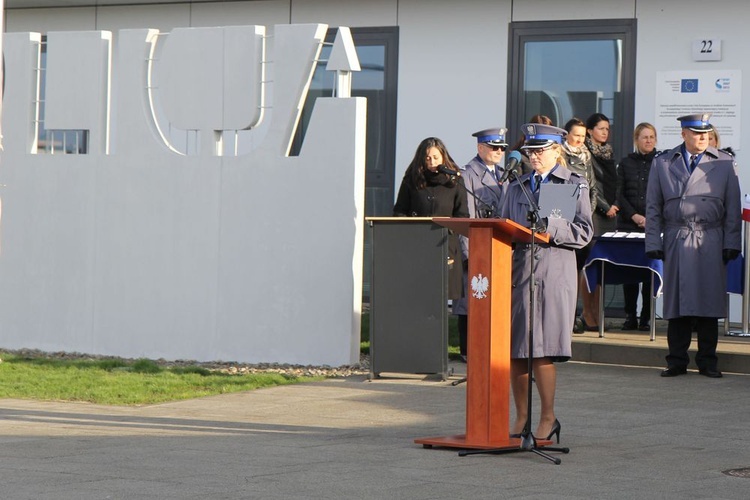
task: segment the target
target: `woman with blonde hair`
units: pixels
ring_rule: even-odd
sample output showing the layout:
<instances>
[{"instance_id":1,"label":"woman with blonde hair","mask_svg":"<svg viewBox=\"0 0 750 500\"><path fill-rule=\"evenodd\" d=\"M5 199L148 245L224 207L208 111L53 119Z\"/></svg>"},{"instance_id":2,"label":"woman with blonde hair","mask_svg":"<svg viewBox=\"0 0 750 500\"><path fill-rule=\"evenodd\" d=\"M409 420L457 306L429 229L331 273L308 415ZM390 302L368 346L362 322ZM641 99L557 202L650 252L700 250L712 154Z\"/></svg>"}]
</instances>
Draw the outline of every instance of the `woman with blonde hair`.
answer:
<instances>
[{"instance_id":1,"label":"woman with blonde hair","mask_svg":"<svg viewBox=\"0 0 750 500\"><path fill-rule=\"evenodd\" d=\"M644 122L637 125L633 133L634 151L620 161L617 171L617 204L620 208L618 214L617 229L621 231L636 232L645 232L646 220L646 203L647 183L650 173L651 165L656 154L657 133L655 127L651 123ZM633 330L650 331L650 310L651 298L650 283L640 282L623 284L626 319L622 326L622 330ZM639 287L641 287L642 308L639 322L637 312L637 302Z\"/></svg>"},{"instance_id":2,"label":"woman with blonde hair","mask_svg":"<svg viewBox=\"0 0 750 500\"><path fill-rule=\"evenodd\" d=\"M589 196L585 179L566 168L561 145L565 131L556 127L538 124L524 124L523 129L526 137L523 148L528 154L533 171L509 183L500 215L528 227L529 202L521 185L537 200L544 184L577 184L574 218L570 220L560 217L541 221L542 231L549 234L549 244L537 245L533 256L530 245L516 244L512 258L511 334L511 386L516 412L516 419L510 431L512 438L530 433L528 418L529 360L533 358L532 369L541 402L539 421L533 436L544 439L560 438L561 425L555 414L556 370L554 363L567 361L571 356L572 331L578 279L575 250L587 245L593 234ZM533 314L529 314L532 264L534 268L535 296ZM529 346L529 321L533 321L533 346Z\"/></svg>"},{"instance_id":3,"label":"woman with blonde hair","mask_svg":"<svg viewBox=\"0 0 750 500\"><path fill-rule=\"evenodd\" d=\"M522 163L521 168L523 174L529 173L533 170L530 165L529 158L523 147L526 138L524 134L521 134L520 138L514 145L511 150L519 151L520 150L522 158ZM554 126L555 125L549 117L541 114L538 114L531 117L528 123L533 124L538 124Z\"/></svg>"}]
</instances>

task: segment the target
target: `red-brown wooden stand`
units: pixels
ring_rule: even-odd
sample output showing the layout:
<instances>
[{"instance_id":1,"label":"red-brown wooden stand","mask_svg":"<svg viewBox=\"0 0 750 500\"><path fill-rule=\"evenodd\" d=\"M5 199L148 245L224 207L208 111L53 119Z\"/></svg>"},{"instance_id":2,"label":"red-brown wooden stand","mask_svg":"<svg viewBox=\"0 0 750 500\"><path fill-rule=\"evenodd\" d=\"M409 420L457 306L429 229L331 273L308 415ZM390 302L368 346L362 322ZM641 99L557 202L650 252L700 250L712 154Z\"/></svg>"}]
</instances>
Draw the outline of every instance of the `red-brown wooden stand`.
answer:
<instances>
[{"instance_id":1,"label":"red-brown wooden stand","mask_svg":"<svg viewBox=\"0 0 750 500\"><path fill-rule=\"evenodd\" d=\"M433 446L464 449L509 450L521 447L521 439L509 437L510 363L512 248L514 242L527 243L531 241L531 231L509 219L487 219L433 218L434 222L469 237L469 275L468 320L466 429L465 434L440 437L417 438L414 442L428 448ZM488 279L488 288L484 297L471 291L471 278L480 276ZM549 243L549 234L537 234L536 243ZM553 441L537 439L536 443L538 447L551 445Z\"/></svg>"}]
</instances>

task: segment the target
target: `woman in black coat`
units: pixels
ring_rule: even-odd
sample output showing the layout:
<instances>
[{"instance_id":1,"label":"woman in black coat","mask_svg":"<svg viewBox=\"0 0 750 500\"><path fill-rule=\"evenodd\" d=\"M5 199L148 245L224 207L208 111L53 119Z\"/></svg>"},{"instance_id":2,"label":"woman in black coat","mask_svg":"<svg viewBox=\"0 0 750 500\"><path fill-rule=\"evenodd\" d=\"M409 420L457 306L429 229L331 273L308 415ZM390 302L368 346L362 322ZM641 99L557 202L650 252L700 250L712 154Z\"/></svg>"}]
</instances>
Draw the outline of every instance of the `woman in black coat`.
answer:
<instances>
[{"instance_id":1,"label":"woman in black coat","mask_svg":"<svg viewBox=\"0 0 750 500\"><path fill-rule=\"evenodd\" d=\"M613 148L608 142L610 131L610 123L608 117L601 113L594 113L586 121L587 137L584 143L592 155L592 165L597 182L597 197L595 209L592 213L595 237L616 229L616 215L619 209L616 203L616 196L617 176ZM599 331L598 319L599 299L601 291L601 286L597 285L592 293L584 286L582 292L583 306L582 318L583 327L588 331Z\"/></svg>"},{"instance_id":2,"label":"woman in black coat","mask_svg":"<svg viewBox=\"0 0 750 500\"><path fill-rule=\"evenodd\" d=\"M585 144L587 130L584 122L577 118L572 118L565 125L566 135L562 147L568 170L578 174L585 179L588 185L592 214L595 210L598 196L597 180L594 172L592 155ZM576 263L579 274L579 294L583 299L583 310L592 320L593 312L597 309L591 309L592 303L592 295L588 290L582 270L594 243L593 239L584 247L576 250ZM598 327L593 320L588 328L583 315L575 319L573 333L583 333L588 329L592 331L598 331Z\"/></svg>"},{"instance_id":3,"label":"woman in black coat","mask_svg":"<svg viewBox=\"0 0 750 500\"><path fill-rule=\"evenodd\" d=\"M621 231L636 232L644 232L646 221L646 203L647 183L652 162L656 153L656 129L652 124L643 122L637 125L634 131L634 141L635 151L621 160L617 169L617 204L621 210L618 212L617 229ZM626 319L622 327L623 330L633 330L650 331L650 283L623 284ZM637 301L639 290L641 286L642 306L639 323L637 313Z\"/></svg>"},{"instance_id":4,"label":"woman in black coat","mask_svg":"<svg viewBox=\"0 0 750 500\"><path fill-rule=\"evenodd\" d=\"M616 230L616 215L619 209L616 203L616 194L617 178L615 160L612 147L608 142L610 131L609 119L601 113L595 113L586 120L587 136L585 144L591 153L593 161L592 165L597 181L597 201L594 215L595 237L607 232Z\"/></svg>"},{"instance_id":5,"label":"woman in black coat","mask_svg":"<svg viewBox=\"0 0 750 500\"><path fill-rule=\"evenodd\" d=\"M442 141L435 137L428 137L420 143L411 162L407 168L401 184L393 211L393 216L404 217L456 217L469 218L466 192L461 178L458 174L458 167L451 157ZM462 281L462 258L458 236L451 232L448 243L449 260L452 264L449 276L449 299L457 299L461 297ZM439 171L440 166L457 173L455 176Z\"/></svg>"}]
</instances>

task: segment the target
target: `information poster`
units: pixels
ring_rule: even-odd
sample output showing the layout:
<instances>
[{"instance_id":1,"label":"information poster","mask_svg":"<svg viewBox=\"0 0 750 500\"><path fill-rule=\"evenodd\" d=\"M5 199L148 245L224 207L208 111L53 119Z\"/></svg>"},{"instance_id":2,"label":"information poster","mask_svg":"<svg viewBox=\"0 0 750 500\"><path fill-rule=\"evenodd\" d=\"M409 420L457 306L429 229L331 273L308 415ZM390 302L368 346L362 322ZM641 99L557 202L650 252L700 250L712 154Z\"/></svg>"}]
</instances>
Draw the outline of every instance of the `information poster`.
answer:
<instances>
[{"instance_id":1,"label":"information poster","mask_svg":"<svg viewBox=\"0 0 750 500\"><path fill-rule=\"evenodd\" d=\"M657 72L656 93L656 123L659 149L671 149L682 142L680 126L677 117L697 113L712 113L710 121L719 132L721 148L729 146L739 151L741 132L740 128L741 90L741 70L696 70L694 71L681 71Z\"/></svg>"}]
</instances>

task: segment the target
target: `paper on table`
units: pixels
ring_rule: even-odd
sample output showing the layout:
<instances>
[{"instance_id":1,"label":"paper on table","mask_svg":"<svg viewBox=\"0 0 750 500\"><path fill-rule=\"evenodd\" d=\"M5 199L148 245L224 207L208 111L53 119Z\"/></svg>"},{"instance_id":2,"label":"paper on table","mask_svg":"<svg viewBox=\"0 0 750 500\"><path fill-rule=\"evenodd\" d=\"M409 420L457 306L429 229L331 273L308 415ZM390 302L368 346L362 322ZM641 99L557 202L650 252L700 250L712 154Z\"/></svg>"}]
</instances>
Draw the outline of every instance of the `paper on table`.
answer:
<instances>
[{"instance_id":1,"label":"paper on table","mask_svg":"<svg viewBox=\"0 0 750 500\"><path fill-rule=\"evenodd\" d=\"M645 233L636 232L618 231L611 232L606 232L599 237L612 238L645 238Z\"/></svg>"}]
</instances>

